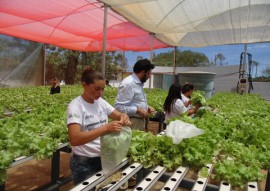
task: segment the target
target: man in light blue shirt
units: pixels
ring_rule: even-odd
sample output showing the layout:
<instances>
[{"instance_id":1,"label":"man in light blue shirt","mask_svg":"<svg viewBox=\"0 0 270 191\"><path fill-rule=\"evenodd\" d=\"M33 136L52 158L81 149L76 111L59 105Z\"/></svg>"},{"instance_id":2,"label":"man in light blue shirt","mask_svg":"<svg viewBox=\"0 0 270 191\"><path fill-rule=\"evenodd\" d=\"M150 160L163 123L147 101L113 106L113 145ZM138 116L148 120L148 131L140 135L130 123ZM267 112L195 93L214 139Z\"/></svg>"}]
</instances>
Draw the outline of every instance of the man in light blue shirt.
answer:
<instances>
[{"instance_id":1,"label":"man in light blue shirt","mask_svg":"<svg viewBox=\"0 0 270 191\"><path fill-rule=\"evenodd\" d=\"M114 107L119 111L128 114L132 124L130 128L140 130L145 130L146 122L147 117L154 112L154 108L148 106L146 97L144 92L143 85L146 81L150 78L152 69L155 67L148 59L141 59L143 60L138 60L135 64L133 68L133 74L125 78L120 84Z\"/></svg>"}]
</instances>

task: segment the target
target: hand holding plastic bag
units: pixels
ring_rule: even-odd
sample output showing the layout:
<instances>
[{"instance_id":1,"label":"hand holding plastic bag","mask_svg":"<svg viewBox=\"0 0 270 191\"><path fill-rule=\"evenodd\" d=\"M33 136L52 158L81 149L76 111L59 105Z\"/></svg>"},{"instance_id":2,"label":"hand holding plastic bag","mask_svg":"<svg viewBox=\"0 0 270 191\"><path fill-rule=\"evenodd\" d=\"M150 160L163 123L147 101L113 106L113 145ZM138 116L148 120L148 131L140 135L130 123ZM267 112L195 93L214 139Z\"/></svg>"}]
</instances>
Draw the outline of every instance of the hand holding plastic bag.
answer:
<instances>
[{"instance_id":1,"label":"hand holding plastic bag","mask_svg":"<svg viewBox=\"0 0 270 191\"><path fill-rule=\"evenodd\" d=\"M102 170L104 174L106 174L110 172L118 165L119 165L126 156L129 149L130 144L132 137L132 132L130 128L131 127L123 127L120 133L112 133L105 135L101 137L101 158Z\"/></svg>"},{"instance_id":2,"label":"hand holding plastic bag","mask_svg":"<svg viewBox=\"0 0 270 191\"><path fill-rule=\"evenodd\" d=\"M166 128L166 136L172 137L173 141L174 144L178 144L185 138L189 138L200 135L204 133L204 130L198 128L194 125L189 123L184 122L180 120L174 120L176 121L171 121L167 127Z\"/></svg>"}]
</instances>

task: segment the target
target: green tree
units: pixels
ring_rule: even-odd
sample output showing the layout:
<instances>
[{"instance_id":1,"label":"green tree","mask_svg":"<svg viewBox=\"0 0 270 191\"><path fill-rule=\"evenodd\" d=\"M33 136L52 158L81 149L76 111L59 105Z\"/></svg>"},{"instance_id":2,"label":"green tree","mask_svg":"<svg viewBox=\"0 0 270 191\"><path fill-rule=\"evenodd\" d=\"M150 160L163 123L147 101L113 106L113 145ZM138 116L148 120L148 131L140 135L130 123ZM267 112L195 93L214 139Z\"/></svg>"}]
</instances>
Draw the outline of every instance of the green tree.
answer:
<instances>
[{"instance_id":1,"label":"green tree","mask_svg":"<svg viewBox=\"0 0 270 191\"><path fill-rule=\"evenodd\" d=\"M128 66L127 60L125 56L125 52L122 52L121 63L118 65L123 69L124 69L125 72Z\"/></svg>"},{"instance_id":2,"label":"green tree","mask_svg":"<svg viewBox=\"0 0 270 191\"><path fill-rule=\"evenodd\" d=\"M169 51L167 52L163 52L156 55L154 55L152 60L155 65L160 66L173 66L174 58L174 53L173 51Z\"/></svg>"},{"instance_id":3,"label":"green tree","mask_svg":"<svg viewBox=\"0 0 270 191\"><path fill-rule=\"evenodd\" d=\"M254 68L255 66L255 77L257 77L257 70L259 63L256 61L252 61L251 63Z\"/></svg>"},{"instance_id":4,"label":"green tree","mask_svg":"<svg viewBox=\"0 0 270 191\"><path fill-rule=\"evenodd\" d=\"M72 50L70 50L65 52L66 54L66 65L67 63L65 70L65 80L66 84L74 84L76 81L76 76L79 63L79 60L80 52Z\"/></svg>"},{"instance_id":5,"label":"green tree","mask_svg":"<svg viewBox=\"0 0 270 191\"><path fill-rule=\"evenodd\" d=\"M106 52L106 61L105 72L106 70L105 78L109 80L114 79L117 74L118 70L118 66L120 66L124 69L126 69L127 65L127 60L124 58L123 57L124 55L120 52L116 52L112 51L114 52ZM87 62L87 66L89 66L95 69L96 70L101 72L102 68L102 53L98 52L87 52L86 55L87 59L86 64Z\"/></svg>"},{"instance_id":6,"label":"green tree","mask_svg":"<svg viewBox=\"0 0 270 191\"><path fill-rule=\"evenodd\" d=\"M219 61L219 65L222 66L223 65L225 60L226 60L225 56L221 53L219 53L215 55L215 65L217 65L217 61Z\"/></svg>"},{"instance_id":7,"label":"green tree","mask_svg":"<svg viewBox=\"0 0 270 191\"><path fill-rule=\"evenodd\" d=\"M71 50L61 48L52 46L48 46L47 49L46 63L47 67L46 76L47 83L51 78L55 76L62 80L63 78L66 84L70 84L79 83L82 70L86 67L90 67L96 70L101 72L102 64L102 52L82 52ZM106 52L106 78L110 80L114 78L115 75L117 75L117 67L122 64L122 60L123 55L119 52Z\"/></svg>"},{"instance_id":8,"label":"green tree","mask_svg":"<svg viewBox=\"0 0 270 191\"><path fill-rule=\"evenodd\" d=\"M263 76L268 77L270 78L270 67L266 67L262 72Z\"/></svg>"},{"instance_id":9,"label":"green tree","mask_svg":"<svg viewBox=\"0 0 270 191\"><path fill-rule=\"evenodd\" d=\"M208 57L205 54L191 51L192 50L179 51L181 50L176 50L176 66L181 67L192 67L205 66L209 66L210 64ZM153 59L153 62L156 64L154 65L163 66L173 66L174 58L174 51L167 51L169 52L164 52L156 55Z\"/></svg>"},{"instance_id":10,"label":"green tree","mask_svg":"<svg viewBox=\"0 0 270 191\"><path fill-rule=\"evenodd\" d=\"M261 76L257 76L254 78L253 79L254 82L270 82L270 67L266 67L262 72L262 75Z\"/></svg>"},{"instance_id":11,"label":"green tree","mask_svg":"<svg viewBox=\"0 0 270 191\"><path fill-rule=\"evenodd\" d=\"M80 52L76 51L69 50L57 47L51 46L47 46L46 49L46 55L47 53L46 60L46 81L49 82L52 77L57 77L61 80L63 80L68 84L74 84L76 80L77 70L77 69L79 62L79 58Z\"/></svg>"},{"instance_id":12,"label":"green tree","mask_svg":"<svg viewBox=\"0 0 270 191\"><path fill-rule=\"evenodd\" d=\"M17 38L13 37L9 37L4 35L0 35L0 63L1 63L0 67L0 71L10 71L16 67L20 63L28 57L39 45L38 43Z\"/></svg>"},{"instance_id":13,"label":"green tree","mask_svg":"<svg viewBox=\"0 0 270 191\"><path fill-rule=\"evenodd\" d=\"M143 56L137 56L137 61L143 59L144 59Z\"/></svg>"}]
</instances>

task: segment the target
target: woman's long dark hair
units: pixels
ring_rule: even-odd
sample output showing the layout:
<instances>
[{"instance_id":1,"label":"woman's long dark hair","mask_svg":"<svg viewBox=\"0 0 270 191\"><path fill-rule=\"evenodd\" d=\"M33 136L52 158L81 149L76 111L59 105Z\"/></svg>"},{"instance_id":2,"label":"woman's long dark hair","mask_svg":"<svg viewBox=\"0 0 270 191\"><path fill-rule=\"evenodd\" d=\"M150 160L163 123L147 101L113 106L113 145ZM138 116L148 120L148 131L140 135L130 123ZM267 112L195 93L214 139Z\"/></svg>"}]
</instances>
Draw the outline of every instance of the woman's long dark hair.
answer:
<instances>
[{"instance_id":1,"label":"woman's long dark hair","mask_svg":"<svg viewBox=\"0 0 270 191\"><path fill-rule=\"evenodd\" d=\"M170 113L171 111L171 109L173 105L177 99L182 99L181 96L181 85L179 84L172 84L169 89L168 95L167 96L163 105L163 108L165 112Z\"/></svg>"}]
</instances>

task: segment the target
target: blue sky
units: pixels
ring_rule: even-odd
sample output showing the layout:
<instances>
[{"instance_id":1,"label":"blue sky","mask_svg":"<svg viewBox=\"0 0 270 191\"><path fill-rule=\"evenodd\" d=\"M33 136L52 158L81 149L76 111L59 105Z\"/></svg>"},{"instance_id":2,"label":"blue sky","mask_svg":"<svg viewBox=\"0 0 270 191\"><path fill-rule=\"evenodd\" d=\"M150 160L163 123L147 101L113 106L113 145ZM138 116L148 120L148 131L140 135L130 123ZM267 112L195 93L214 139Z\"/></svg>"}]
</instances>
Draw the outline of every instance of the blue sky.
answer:
<instances>
[{"instance_id":1,"label":"blue sky","mask_svg":"<svg viewBox=\"0 0 270 191\"><path fill-rule=\"evenodd\" d=\"M230 65L239 65L240 61L240 56L243 51L244 53L244 44L237 44L233 45L227 45L213 46L197 48L182 47L178 47L178 50L184 51L185 50L192 50L192 51L204 53L209 59L210 60L214 59L215 55L219 53L223 54L225 58L225 62L227 62L229 66ZM248 44L247 47L247 52L251 54L252 55L252 59L253 61L257 61L259 63L258 68L258 75L260 75L262 70L266 69L268 65L269 68L270 66L270 43L256 43L254 44ZM137 52L127 51L125 55L128 61L129 66L132 68L137 59L137 56L143 56L141 57L146 58L150 59L150 51L141 52ZM161 52L166 52L171 51L174 49L172 48L167 48L163 49L160 49L152 51L157 54ZM255 74L255 70L254 69L253 74Z\"/></svg>"}]
</instances>

